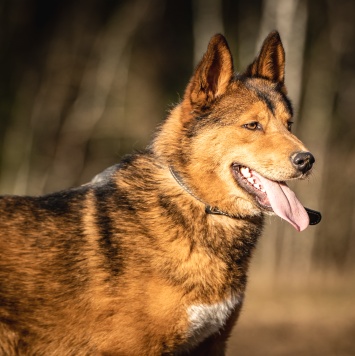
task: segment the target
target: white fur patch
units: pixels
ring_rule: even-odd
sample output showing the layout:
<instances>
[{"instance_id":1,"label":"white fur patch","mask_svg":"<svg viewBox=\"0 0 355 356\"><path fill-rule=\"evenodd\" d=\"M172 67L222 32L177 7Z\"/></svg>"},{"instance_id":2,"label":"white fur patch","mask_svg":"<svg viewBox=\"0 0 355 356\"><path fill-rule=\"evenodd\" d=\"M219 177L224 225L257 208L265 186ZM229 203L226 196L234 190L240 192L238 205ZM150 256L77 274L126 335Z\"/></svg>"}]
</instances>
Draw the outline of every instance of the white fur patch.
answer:
<instances>
[{"instance_id":1,"label":"white fur patch","mask_svg":"<svg viewBox=\"0 0 355 356\"><path fill-rule=\"evenodd\" d=\"M230 298L218 303L212 304L201 304L189 306L187 310L190 326L188 333L190 346L196 345L223 327L237 305L242 300L233 294Z\"/></svg>"}]
</instances>

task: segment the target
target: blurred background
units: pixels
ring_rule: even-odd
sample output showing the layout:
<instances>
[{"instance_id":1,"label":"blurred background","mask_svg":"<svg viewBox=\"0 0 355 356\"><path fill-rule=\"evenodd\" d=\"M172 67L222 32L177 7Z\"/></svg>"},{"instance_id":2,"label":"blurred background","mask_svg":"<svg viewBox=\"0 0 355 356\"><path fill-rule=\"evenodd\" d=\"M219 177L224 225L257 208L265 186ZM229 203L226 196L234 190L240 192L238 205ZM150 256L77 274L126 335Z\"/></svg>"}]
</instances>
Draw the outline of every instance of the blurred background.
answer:
<instances>
[{"instance_id":1,"label":"blurred background","mask_svg":"<svg viewBox=\"0 0 355 356\"><path fill-rule=\"evenodd\" d=\"M276 218L267 218L265 231L253 259L244 309L230 342L229 355L355 355L355 54L355 0L196 0L192 1L144 0L1 0L0 9L0 193L38 195L85 183L105 168L119 161L123 154L145 147L150 140L156 126L180 99L195 65L207 47L209 37L218 32L225 34L233 53L236 70L242 71L254 58L265 36L274 28L280 32L286 52L286 84L295 109L294 131L307 145L316 158L315 170L311 178L293 186L304 205L319 210L324 214L322 223L299 234L288 224Z\"/></svg>"}]
</instances>

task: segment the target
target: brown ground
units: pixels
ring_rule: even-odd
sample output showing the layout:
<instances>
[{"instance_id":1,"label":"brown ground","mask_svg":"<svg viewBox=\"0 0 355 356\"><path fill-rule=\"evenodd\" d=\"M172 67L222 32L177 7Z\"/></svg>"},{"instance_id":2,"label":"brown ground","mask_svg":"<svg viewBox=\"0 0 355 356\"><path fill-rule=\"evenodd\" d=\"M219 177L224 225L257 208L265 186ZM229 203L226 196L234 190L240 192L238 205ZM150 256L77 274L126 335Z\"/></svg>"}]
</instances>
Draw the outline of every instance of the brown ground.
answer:
<instances>
[{"instance_id":1,"label":"brown ground","mask_svg":"<svg viewBox=\"0 0 355 356\"><path fill-rule=\"evenodd\" d=\"M264 284L262 288L256 279L251 277L242 314L230 340L228 356L348 356L355 355L355 277L351 276L340 283L326 283L318 280L317 283L311 283L307 286L290 287L290 283L286 281L273 288Z\"/></svg>"}]
</instances>

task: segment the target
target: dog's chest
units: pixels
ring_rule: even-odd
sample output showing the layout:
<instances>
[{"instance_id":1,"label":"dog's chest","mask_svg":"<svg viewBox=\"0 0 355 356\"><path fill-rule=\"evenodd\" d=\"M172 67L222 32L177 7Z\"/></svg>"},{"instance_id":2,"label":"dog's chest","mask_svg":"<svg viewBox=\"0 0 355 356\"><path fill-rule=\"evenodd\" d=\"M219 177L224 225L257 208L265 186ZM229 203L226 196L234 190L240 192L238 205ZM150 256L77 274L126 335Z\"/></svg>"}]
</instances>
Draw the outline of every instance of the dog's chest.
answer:
<instances>
[{"instance_id":1,"label":"dog's chest","mask_svg":"<svg viewBox=\"0 0 355 356\"><path fill-rule=\"evenodd\" d=\"M190 347L199 343L222 328L226 323L233 311L241 301L241 299L234 295L229 298L214 304L199 304L191 305L187 310L189 324L188 333Z\"/></svg>"}]
</instances>

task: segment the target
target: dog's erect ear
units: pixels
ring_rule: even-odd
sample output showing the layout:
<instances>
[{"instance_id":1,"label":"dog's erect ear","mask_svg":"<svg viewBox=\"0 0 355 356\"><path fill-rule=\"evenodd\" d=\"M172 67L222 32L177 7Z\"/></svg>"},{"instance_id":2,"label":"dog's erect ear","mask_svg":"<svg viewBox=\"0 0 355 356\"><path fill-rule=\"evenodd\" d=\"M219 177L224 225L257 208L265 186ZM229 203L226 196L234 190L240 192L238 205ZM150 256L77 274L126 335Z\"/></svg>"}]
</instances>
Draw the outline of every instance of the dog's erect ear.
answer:
<instances>
[{"instance_id":1,"label":"dog's erect ear","mask_svg":"<svg viewBox=\"0 0 355 356\"><path fill-rule=\"evenodd\" d=\"M285 64L285 54L283 46L278 32L276 31L270 33L264 41L259 55L249 67L245 73L246 76L253 77L258 77L267 79L280 85L282 91L286 93L286 89L284 84Z\"/></svg>"},{"instance_id":2,"label":"dog's erect ear","mask_svg":"<svg viewBox=\"0 0 355 356\"><path fill-rule=\"evenodd\" d=\"M196 109L207 107L219 96L225 92L231 80L233 73L233 63L231 54L227 43L223 35L217 34L211 38L208 48L201 61L198 65L192 78L186 90L184 98L185 105L190 106L190 112Z\"/></svg>"}]
</instances>

